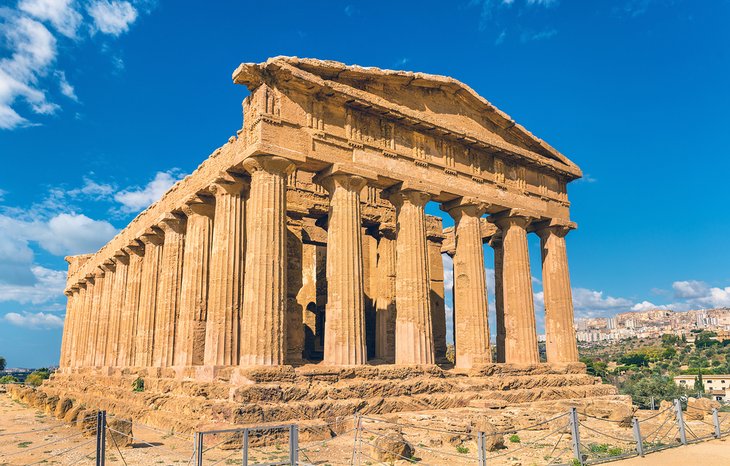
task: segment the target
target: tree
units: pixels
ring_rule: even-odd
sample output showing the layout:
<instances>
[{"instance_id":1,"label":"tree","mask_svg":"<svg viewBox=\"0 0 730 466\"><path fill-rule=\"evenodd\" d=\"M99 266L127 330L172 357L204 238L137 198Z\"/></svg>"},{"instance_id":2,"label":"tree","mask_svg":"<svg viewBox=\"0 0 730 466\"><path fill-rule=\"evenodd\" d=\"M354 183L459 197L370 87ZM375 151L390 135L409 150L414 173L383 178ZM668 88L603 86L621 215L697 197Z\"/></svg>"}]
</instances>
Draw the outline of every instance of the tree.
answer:
<instances>
[{"instance_id":1,"label":"tree","mask_svg":"<svg viewBox=\"0 0 730 466\"><path fill-rule=\"evenodd\" d=\"M6 375L1 377L0 378L0 384L17 383L18 381L18 379L11 375Z\"/></svg>"},{"instance_id":2,"label":"tree","mask_svg":"<svg viewBox=\"0 0 730 466\"><path fill-rule=\"evenodd\" d=\"M633 353L628 353L620 358L619 361L621 364L628 365L632 365L640 367L643 366L648 366L649 362L647 355L641 352L631 352Z\"/></svg>"},{"instance_id":3,"label":"tree","mask_svg":"<svg viewBox=\"0 0 730 466\"><path fill-rule=\"evenodd\" d=\"M2 356L0 356L0 371L5 370L6 366L6 359Z\"/></svg>"},{"instance_id":4,"label":"tree","mask_svg":"<svg viewBox=\"0 0 730 466\"><path fill-rule=\"evenodd\" d=\"M42 384L43 380L48 379L50 375L50 371L46 368L42 368L35 371L28 375L25 380L26 384L34 386L38 386Z\"/></svg>"},{"instance_id":5,"label":"tree","mask_svg":"<svg viewBox=\"0 0 730 466\"><path fill-rule=\"evenodd\" d=\"M694 386L694 390L699 393L704 393L703 377L701 371L702 370L698 371L698 375L695 379Z\"/></svg>"}]
</instances>

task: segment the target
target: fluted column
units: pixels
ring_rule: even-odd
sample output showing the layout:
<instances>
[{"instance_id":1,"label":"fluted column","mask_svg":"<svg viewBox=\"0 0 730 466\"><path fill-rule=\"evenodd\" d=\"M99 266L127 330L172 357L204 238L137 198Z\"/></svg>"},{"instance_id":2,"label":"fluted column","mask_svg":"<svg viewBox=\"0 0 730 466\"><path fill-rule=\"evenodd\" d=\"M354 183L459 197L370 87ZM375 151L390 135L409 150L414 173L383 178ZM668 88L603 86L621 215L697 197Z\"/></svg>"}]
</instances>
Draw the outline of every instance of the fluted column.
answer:
<instances>
[{"instance_id":1,"label":"fluted column","mask_svg":"<svg viewBox=\"0 0 730 466\"><path fill-rule=\"evenodd\" d=\"M69 341L67 352L68 367L75 368L79 366L78 360L79 356L78 347L83 320L84 303L86 294L86 280L82 279L77 285L77 290L75 294L72 323L72 327L70 328Z\"/></svg>"},{"instance_id":2,"label":"fluted column","mask_svg":"<svg viewBox=\"0 0 730 466\"><path fill-rule=\"evenodd\" d=\"M63 292L67 297L67 303L62 335L61 349L59 363L59 368L65 368L69 366L69 349L72 332L73 320L75 316L75 311L74 307L78 297L78 293L70 289Z\"/></svg>"},{"instance_id":3,"label":"fluted column","mask_svg":"<svg viewBox=\"0 0 730 466\"><path fill-rule=\"evenodd\" d=\"M396 364L434 364L434 344L432 330L430 295L430 281L428 267L428 255L426 241L425 205L430 198L429 194L413 190L402 190L390 193L389 198L396 208L396 251L396 300L397 306L396 329L396 349L395 358Z\"/></svg>"},{"instance_id":4,"label":"fluted column","mask_svg":"<svg viewBox=\"0 0 730 466\"><path fill-rule=\"evenodd\" d=\"M126 367L135 365L135 352L138 323L138 314L140 307L140 296L144 255L144 248L143 243L135 240L132 244L122 249L128 256L127 276L123 307L120 322L120 344L117 355L118 357L115 365L119 367Z\"/></svg>"},{"instance_id":5,"label":"fluted column","mask_svg":"<svg viewBox=\"0 0 730 466\"><path fill-rule=\"evenodd\" d=\"M183 213L187 216L187 226L184 252L183 269L179 315L177 330L175 360L175 366L190 366L203 364L205 341L205 329L208 304L208 284L214 207L201 201L188 203L183 209Z\"/></svg>"},{"instance_id":6,"label":"fluted column","mask_svg":"<svg viewBox=\"0 0 730 466\"><path fill-rule=\"evenodd\" d=\"M327 301L326 308L324 362L330 365L358 365L367 363L367 355L365 337L365 316L362 238L360 203L360 192L367 182L363 177L338 172L317 180L328 190L330 198L327 245L328 249L326 268L327 280Z\"/></svg>"},{"instance_id":7,"label":"fluted column","mask_svg":"<svg viewBox=\"0 0 730 466\"><path fill-rule=\"evenodd\" d=\"M534 305L526 227L532 218L519 212L508 212L494 218L494 221L502 231L503 239L503 274L502 278L505 328L505 359L506 363L534 364L539 362Z\"/></svg>"},{"instance_id":8,"label":"fluted column","mask_svg":"<svg viewBox=\"0 0 730 466\"><path fill-rule=\"evenodd\" d=\"M114 291L113 287L115 279L115 264L109 259L100 267L105 271L104 282L98 315L98 321L95 350L94 363L95 367L100 367L104 366L106 355L107 344L112 302L112 298Z\"/></svg>"},{"instance_id":9,"label":"fluted column","mask_svg":"<svg viewBox=\"0 0 730 466\"><path fill-rule=\"evenodd\" d=\"M286 178L294 168L293 163L286 159L274 156L260 155L245 159L244 168L251 174L250 197L247 203L247 234L245 264L245 290L243 302L240 364L245 366L256 365L279 365L284 363L286 353L285 344L286 338L285 317L287 292L286 281Z\"/></svg>"},{"instance_id":10,"label":"fluted column","mask_svg":"<svg viewBox=\"0 0 730 466\"><path fill-rule=\"evenodd\" d=\"M135 366L142 367L151 367L153 363L153 355L155 323L155 317L157 301L159 271L162 252L163 237L157 229L150 229L140 236L140 240L144 245L144 254L142 266L142 277L140 289L140 294L135 351Z\"/></svg>"},{"instance_id":11,"label":"fluted column","mask_svg":"<svg viewBox=\"0 0 730 466\"><path fill-rule=\"evenodd\" d=\"M94 296L95 281L96 277L95 274L89 274L85 277L86 288L81 316L81 321L79 325L79 337L77 343L77 363L76 367L86 367L88 355L90 351L90 343L89 336L91 333L92 318L91 320Z\"/></svg>"},{"instance_id":12,"label":"fluted column","mask_svg":"<svg viewBox=\"0 0 730 466\"><path fill-rule=\"evenodd\" d=\"M495 300L496 328L496 362L501 363L505 363L505 322L503 296L503 283L502 279L503 273L503 257L502 238L500 233L491 238L489 243L494 252L494 264L495 286L494 292Z\"/></svg>"},{"instance_id":13,"label":"fluted column","mask_svg":"<svg viewBox=\"0 0 730 466\"><path fill-rule=\"evenodd\" d=\"M166 213L157 224L164 234L160 267L156 309L153 358L154 367L169 367L173 365L175 348L175 334L179 305L182 274L185 233L185 220L175 215Z\"/></svg>"},{"instance_id":14,"label":"fluted column","mask_svg":"<svg viewBox=\"0 0 730 466\"><path fill-rule=\"evenodd\" d=\"M100 313L105 286L105 271L101 269L94 270L94 292L88 315L89 323L88 322L87 344L84 361L84 366L89 367L93 367L95 363L96 354L98 350L97 342L100 324Z\"/></svg>"},{"instance_id":15,"label":"fluted column","mask_svg":"<svg viewBox=\"0 0 730 466\"><path fill-rule=\"evenodd\" d=\"M215 206L212 236L212 248L210 257L208 301L204 355L204 364L209 367L237 365L239 356L242 295L243 291L245 234L245 213L244 192L247 187L246 181L220 179L211 188L215 196Z\"/></svg>"},{"instance_id":16,"label":"fluted column","mask_svg":"<svg viewBox=\"0 0 730 466\"><path fill-rule=\"evenodd\" d=\"M128 270L129 257L125 252L120 250L114 255L115 269L113 276L114 280L111 302L107 342L104 362L104 366L112 367L117 365L118 356L120 347L120 328L126 290Z\"/></svg>"},{"instance_id":17,"label":"fluted column","mask_svg":"<svg viewBox=\"0 0 730 466\"><path fill-rule=\"evenodd\" d=\"M491 354L488 315L488 308L483 248L480 220L486 209L486 205L471 199L458 199L442 206L453 218L455 222L454 289L454 309L456 333L459 337L455 341L456 368L470 368L476 365L491 362Z\"/></svg>"},{"instance_id":18,"label":"fluted column","mask_svg":"<svg viewBox=\"0 0 730 466\"><path fill-rule=\"evenodd\" d=\"M395 232L381 229L378 244L377 274L379 283L377 287L378 293L376 301L376 357L392 362L395 356L395 330L396 308L396 249Z\"/></svg>"},{"instance_id":19,"label":"fluted column","mask_svg":"<svg viewBox=\"0 0 730 466\"><path fill-rule=\"evenodd\" d=\"M545 310L546 355L548 363L562 363L578 361L578 355L574 323L574 313L565 240L565 236L575 224L558 224L552 222L538 227L537 232L541 239L542 259L542 274Z\"/></svg>"}]
</instances>

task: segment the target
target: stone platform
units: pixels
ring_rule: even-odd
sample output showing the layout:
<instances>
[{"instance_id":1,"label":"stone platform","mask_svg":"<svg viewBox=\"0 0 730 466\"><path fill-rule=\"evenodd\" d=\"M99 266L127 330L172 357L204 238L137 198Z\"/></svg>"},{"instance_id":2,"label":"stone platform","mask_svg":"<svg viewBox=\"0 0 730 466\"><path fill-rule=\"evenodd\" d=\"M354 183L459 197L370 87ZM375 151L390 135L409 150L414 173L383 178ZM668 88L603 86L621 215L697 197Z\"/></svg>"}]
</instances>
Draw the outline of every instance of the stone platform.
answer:
<instances>
[{"instance_id":1,"label":"stone platform","mask_svg":"<svg viewBox=\"0 0 730 466\"><path fill-rule=\"evenodd\" d=\"M273 368L230 368L217 370L216 379L205 382L184 376L185 370L84 369L74 373L57 372L39 388L48 398L69 399L88 408L104 409L115 415L124 416L149 425L181 432L188 432L204 428L291 422L315 425L349 417L355 414L375 415L432 410L448 410L467 407L486 409L501 408L526 403L563 400L593 400L599 397L614 397L617 391L615 387L601 383L600 379L586 374L581 362L562 365L530 365L490 364L464 371L433 366L411 366L377 365L345 367L329 367L320 365L288 366ZM144 381L144 391L133 391L133 384L138 377Z\"/></svg>"}]
</instances>

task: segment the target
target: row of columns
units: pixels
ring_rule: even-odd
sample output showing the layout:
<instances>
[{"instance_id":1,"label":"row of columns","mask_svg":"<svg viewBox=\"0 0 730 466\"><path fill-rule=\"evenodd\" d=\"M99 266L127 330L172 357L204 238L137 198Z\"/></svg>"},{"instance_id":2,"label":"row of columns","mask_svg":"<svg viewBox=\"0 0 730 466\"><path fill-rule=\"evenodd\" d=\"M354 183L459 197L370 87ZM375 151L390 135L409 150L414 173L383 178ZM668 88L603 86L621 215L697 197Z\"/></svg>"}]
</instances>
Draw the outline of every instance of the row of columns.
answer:
<instances>
[{"instance_id":1,"label":"row of columns","mask_svg":"<svg viewBox=\"0 0 730 466\"><path fill-rule=\"evenodd\" d=\"M61 362L62 367L99 366L175 367L179 366L283 365L286 357L287 252L286 247L286 178L295 166L284 158L264 155L247 158L243 166L250 175L250 182L225 174L211 185L215 208L196 195L190 198L179 215L168 214L70 291ZM378 272L383 285L376 301L376 355L383 357L394 341L396 364L435 364L435 354L425 210L430 194L403 186L385 192L396 211L395 236L384 233L378 244ZM359 365L367 362L360 192L368 181L366 176L331 170L315 178L328 191L330 201L327 234L327 292L324 363L334 365ZM461 198L442 206L455 219L454 294L457 368L491 362L485 271L479 218L484 214L487 205ZM498 296L498 339L503 339L504 354L497 361L538 363L534 311L526 236L527 217L507 214L493 217L502 232L500 245L494 242L496 258L502 263ZM546 320L549 361L562 362L578 359L567 347L575 346L564 236L547 227L542 231L546 311L551 318ZM390 328L394 312L396 326Z\"/></svg>"}]
</instances>

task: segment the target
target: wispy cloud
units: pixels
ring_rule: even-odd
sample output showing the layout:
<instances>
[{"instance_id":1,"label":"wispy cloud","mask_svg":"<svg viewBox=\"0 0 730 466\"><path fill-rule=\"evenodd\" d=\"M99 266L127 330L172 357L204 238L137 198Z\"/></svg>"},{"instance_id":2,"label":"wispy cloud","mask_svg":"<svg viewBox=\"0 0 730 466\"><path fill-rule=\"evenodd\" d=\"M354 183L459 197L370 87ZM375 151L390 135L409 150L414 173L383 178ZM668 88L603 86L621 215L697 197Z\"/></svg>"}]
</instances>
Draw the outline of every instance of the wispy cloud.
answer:
<instances>
[{"instance_id":1,"label":"wispy cloud","mask_svg":"<svg viewBox=\"0 0 730 466\"><path fill-rule=\"evenodd\" d=\"M534 41L546 40L552 38L559 32L555 29L551 28L536 32L532 31L524 31L520 36L520 41L523 43Z\"/></svg>"},{"instance_id":2,"label":"wispy cloud","mask_svg":"<svg viewBox=\"0 0 730 466\"><path fill-rule=\"evenodd\" d=\"M3 319L10 324L20 327L32 329L53 329L63 327L64 319L54 314L42 312L33 313L31 312L27 312L19 313L11 312L4 315Z\"/></svg>"},{"instance_id":3,"label":"wispy cloud","mask_svg":"<svg viewBox=\"0 0 730 466\"><path fill-rule=\"evenodd\" d=\"M0 52L4 58L0 59L0 129L8 130L37 125L28 115L54 115L62 108L49 95L56 92L74 101L78 101L76 91L62 70L56 69L59 50L72 51L78 44L91 35L98 33L114 37L126 32L140 15L132 2L113 0L22 0L13 8L0 8ZM55 82L58 88L48 88L47 82ZM43 79L53 75L55 80Z\"/></svg>"},{"instance_id":4,"label":"wispy cloud","mask_svg":"<svg viewBox=\"0 0 730 466\"><path fill-rule=\"evenodd\" d=\"M140 211L159 199L166 191L180 179L184 177L176 168L171 170L162 172L157 172L153 179L144 186L138 186L127 188L119 192L114 195L114 200L121 204L121 210L126 213L130 213Z\"/></svg>"}]
</instances>

